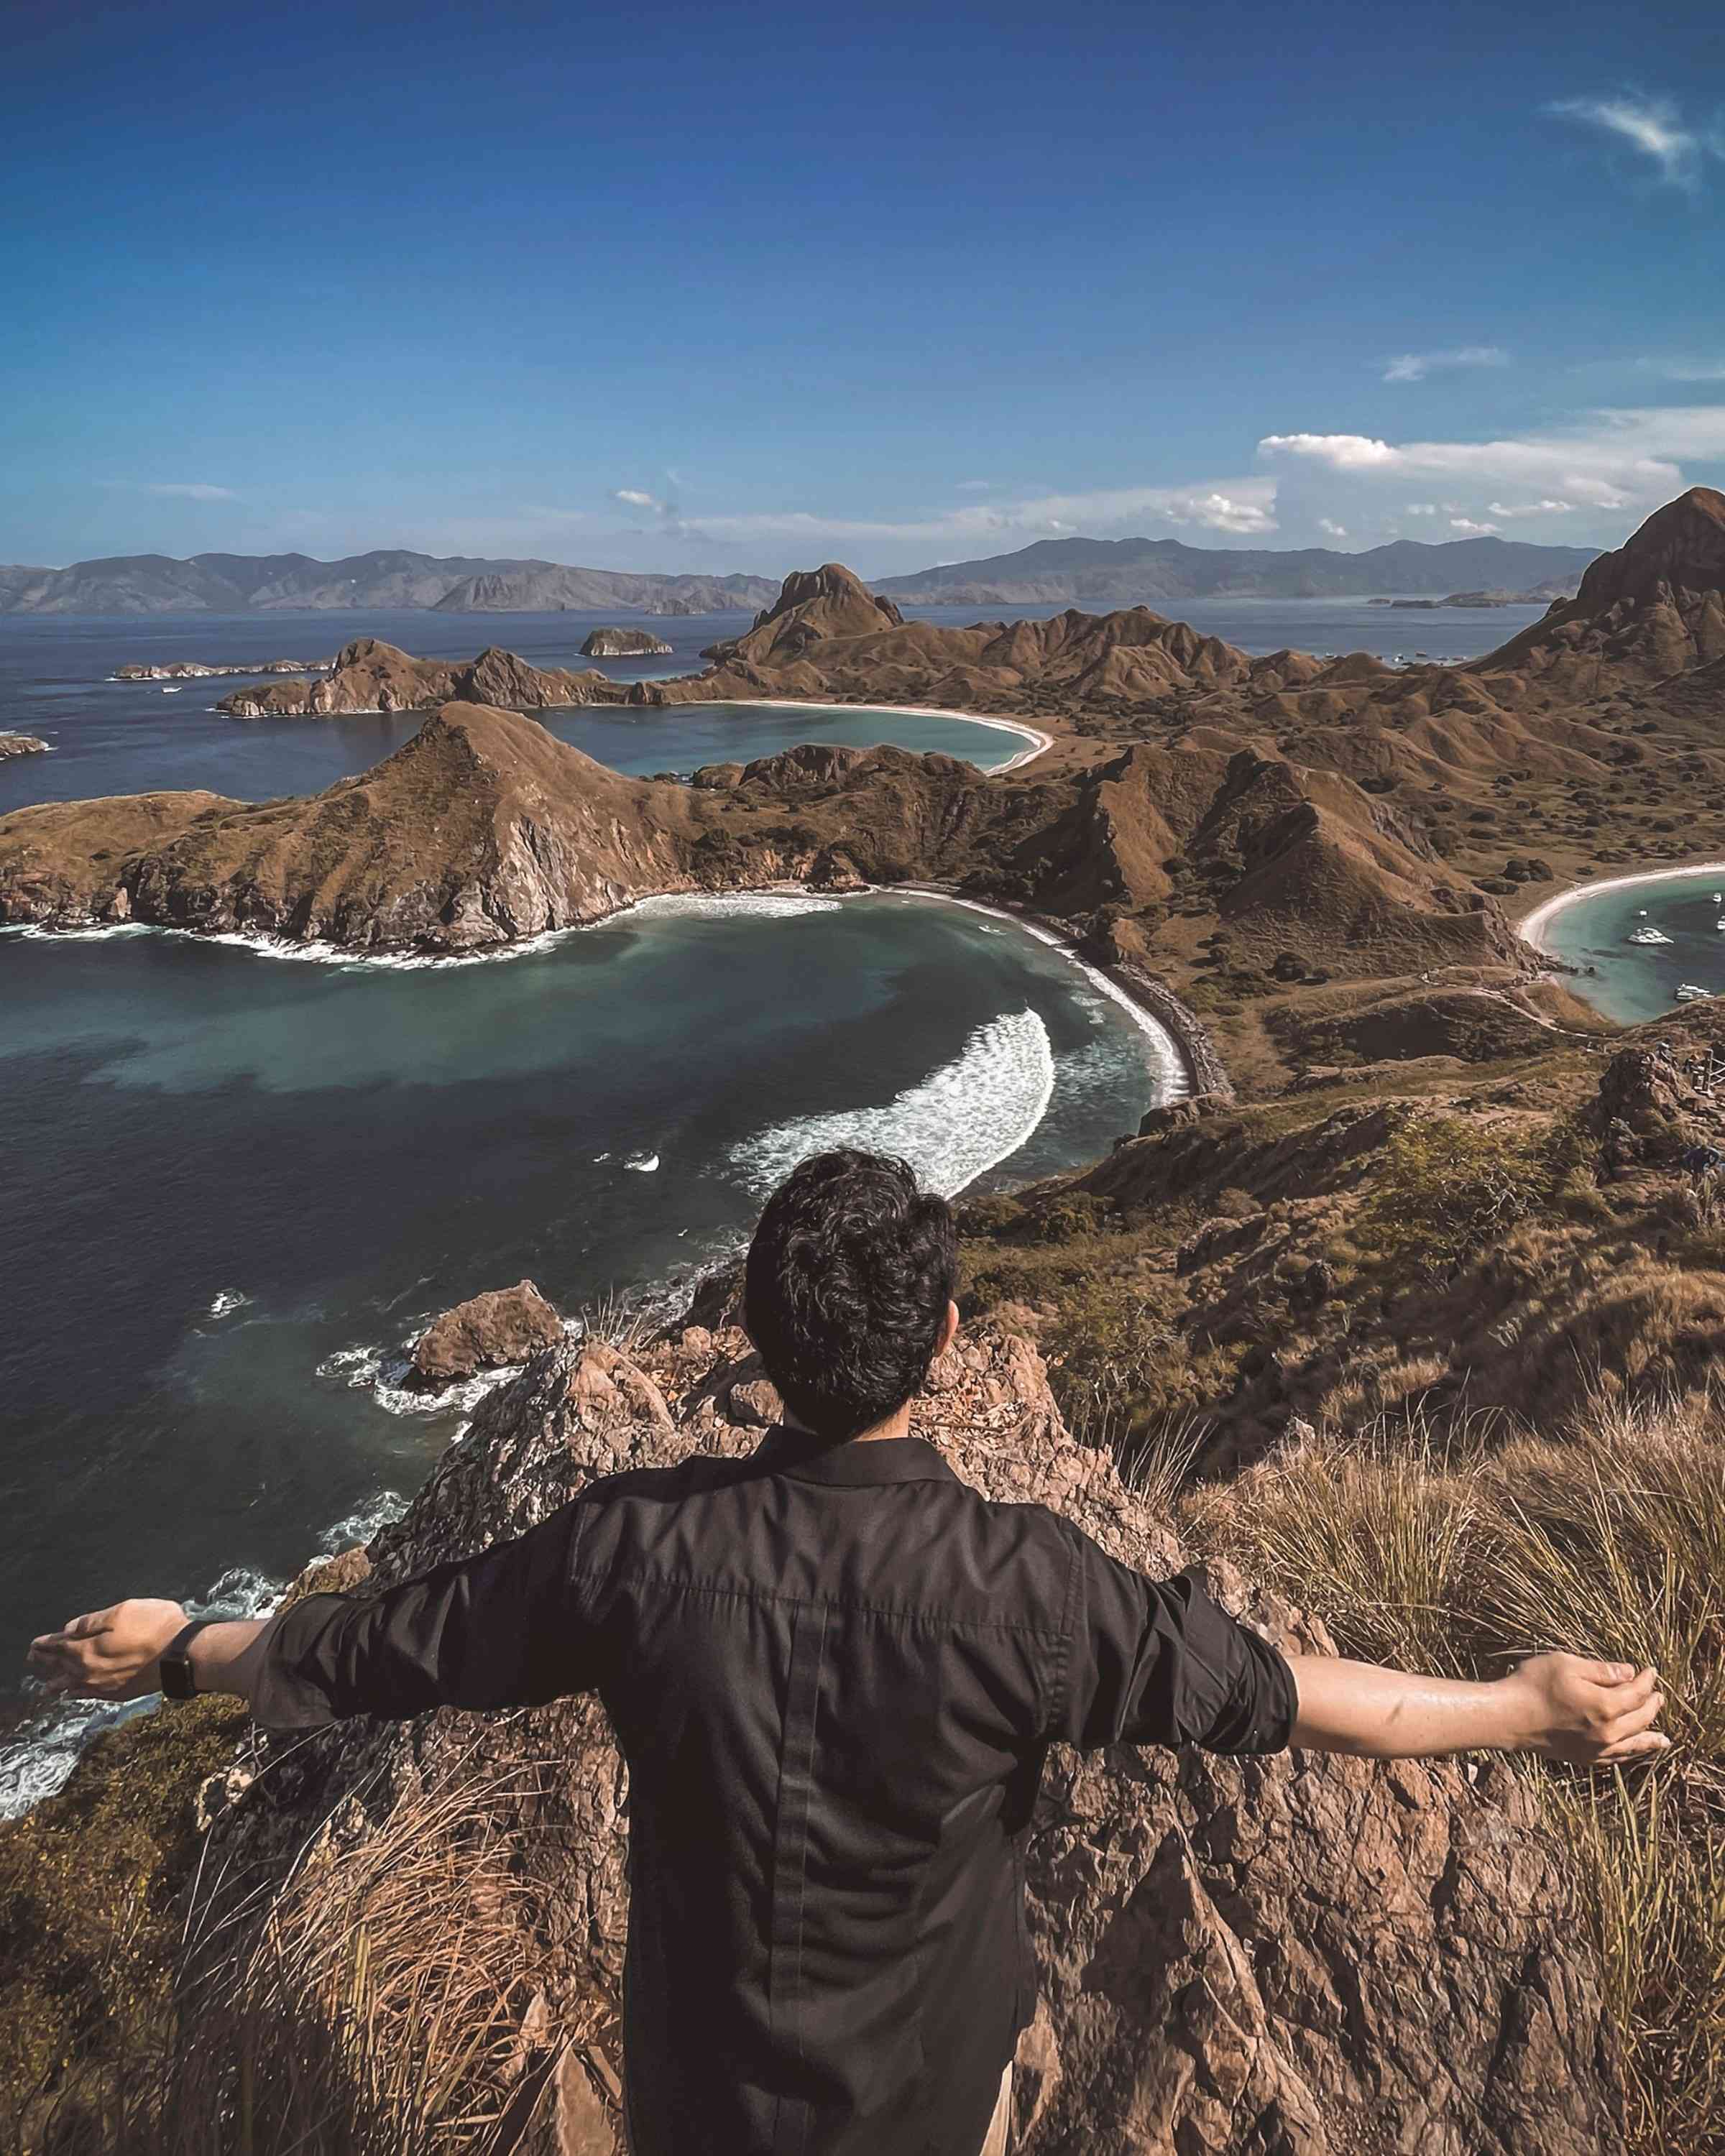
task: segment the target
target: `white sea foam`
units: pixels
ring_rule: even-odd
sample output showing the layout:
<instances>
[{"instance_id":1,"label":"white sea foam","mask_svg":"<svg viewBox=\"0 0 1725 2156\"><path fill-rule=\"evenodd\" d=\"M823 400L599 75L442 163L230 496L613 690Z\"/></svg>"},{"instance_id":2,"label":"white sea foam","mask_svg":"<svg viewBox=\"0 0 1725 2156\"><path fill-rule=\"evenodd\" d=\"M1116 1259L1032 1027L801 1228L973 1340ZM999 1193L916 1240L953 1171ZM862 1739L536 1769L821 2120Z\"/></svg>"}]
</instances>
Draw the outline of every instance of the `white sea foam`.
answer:
<instances>
[{"instance_id":1,"label":"white sea foam","mask_svg":"<svg viewBox=\"0 0 1725 2156\"><path fill-rule=\"evenodd\" d=\"M844 1145L878 1151L907 1159L924 1183L949 1197L1015 1152L1032 1136L1045 1112L1055 1084L1054 1059L1047 1029L1039 1014L1027 1009L996 1018L976 1028L957 1058L883 1106L811 1116L777 1124L734 1147L729 1158L752 1188L765 1192L812 1153Z\"/></svg>"},{"instance_id":2,"label":"white sea foam","mask_svg":"<svg viewBox=\"0 0 1725 2156\"><path fill-rule=\"evenodd\" d=\"M490 1392L521 1374L521 1366L506 1366L484 1371L467 1380L431 1392L406 1384L410 1363L404 1350L362 1344L334 1353L316 1366L315 1376L339 1381L352 1389L370 1390L376 1404L385 1412L399 1416L438 1416L454 1410L468 1414Z\"/></svg>"},{"instance_id":3,"label":"white sea foam","mask_svg":"<svg viewBox=\"0 0 1725 2156\"><path fill-rule=\"evenodd\" d=\"M237 1291L225 1291L218 1293L212 1301L207 1314L211 1317L220 1318L249 1304L251 1298Z\"/></svg>"},{"instance_id":4,"label":"white sea foam","mask_svg":"<svg viewBox=\"0 0 1725 2156\"><path fill-rule=\"evenodd\" d=\"M660 1166L660 1157L658 1153L640 1152L630 1156L622 1163L626 1169L645 1173L655 1173Z\"/></svg>"}]
</instances>

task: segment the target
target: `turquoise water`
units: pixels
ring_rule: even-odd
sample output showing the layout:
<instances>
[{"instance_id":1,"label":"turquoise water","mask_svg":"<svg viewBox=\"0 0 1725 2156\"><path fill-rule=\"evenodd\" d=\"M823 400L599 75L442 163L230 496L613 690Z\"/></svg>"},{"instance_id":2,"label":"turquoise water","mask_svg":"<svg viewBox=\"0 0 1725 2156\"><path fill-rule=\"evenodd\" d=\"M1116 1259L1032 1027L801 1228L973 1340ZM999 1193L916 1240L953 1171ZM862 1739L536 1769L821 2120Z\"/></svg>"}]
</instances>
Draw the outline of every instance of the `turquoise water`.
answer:
<instances>
[{"instance_id":1,"label":"turquoise water","mask_svg":"<svg viewBox=\"0 0 1725 2156\"><path fill-rule=\"evenodd\" d=\"M1677 988L1686 983L1725 994L1725 870L1709 870L1599 891L1575 900L1553 916L1538 938L1542 947L1583 970L1570 985L1607 1016L1626 1024L1646 1020L1677 1006ZM1666 945L1637 946L1630 940L1634 932L1651 927L1672 939Z\"/></svg>"}]
</instances>

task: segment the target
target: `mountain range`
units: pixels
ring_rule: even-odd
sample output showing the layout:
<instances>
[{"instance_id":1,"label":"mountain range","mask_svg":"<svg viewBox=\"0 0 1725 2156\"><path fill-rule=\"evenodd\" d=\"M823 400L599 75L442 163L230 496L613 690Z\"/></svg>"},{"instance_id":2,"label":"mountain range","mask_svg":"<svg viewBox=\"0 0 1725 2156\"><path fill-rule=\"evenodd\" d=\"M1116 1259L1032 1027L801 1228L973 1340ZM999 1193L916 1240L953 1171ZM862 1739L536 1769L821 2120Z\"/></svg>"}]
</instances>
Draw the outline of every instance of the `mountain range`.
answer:
<instances>
[{"instance_id":1,"label":"mountain range","mask_svg":"<svg viewBox=\"0 0 1725 2156\"><path fill-rule=\"evenodd\" d=\"M297 552L259 557L208 552L182 560L155 553L91 559L62 568L0 564L0 613L103 616L377 609L492 612L621 611L665 616L761 611L778 599L779 581L752 575L651 574L570 567L539 560L434 556L387 548L326 562ZM1472 590L1534 591L1542 598L1571 597L1595 549L1538 546L1487 537L1434 544L1405 541L1353 554L1322 547L1287 552L1196 548L1174 540L1076 538L1040 542L1011 554L933 567L878 583L880 594L911 605L1131 604L1225 594L1282 598L1381 595L1438 596Z\"/></svg>"},{"instance_id":2,"label":"mountain range","mask_svg":"<svg viewBox=\"0 0 1725 2156\"><path fill-rule=\"evenodd\" d=\"M1489 536L1433 543L1403 540L1354 553L1325 548L1291 550L1199 548L1173 539L1126 538L1112 542L1081 537L1040 541L1011 553L954 563L876 582L875 590L901 604L1014 605L1052 603L1113 606L1225 594L1282 599L1378 595L1442 596L1469 590L1528 590L1550 584L1541 598L1569 597L1598 549L1538 545Z\"/></svg>"},{"instance_id":3,"label":"mountain range","mask_svg":"<svg viewBox=\"0 0 1725 2156\"><path fill-rule=\"evenodd\" d=\"M225 614L263 611L389 609L528 612L621 611L670 616L753 611L773 603L780 591L778 580L756 577L649 574L570 567L543 561L434 557L406 550L376 550L329 562L297 553L256 557L208 552L183 560L151 554L92 559L60 568L0 565L0 613L90 615Z\"/></svg>"}]
</instances>

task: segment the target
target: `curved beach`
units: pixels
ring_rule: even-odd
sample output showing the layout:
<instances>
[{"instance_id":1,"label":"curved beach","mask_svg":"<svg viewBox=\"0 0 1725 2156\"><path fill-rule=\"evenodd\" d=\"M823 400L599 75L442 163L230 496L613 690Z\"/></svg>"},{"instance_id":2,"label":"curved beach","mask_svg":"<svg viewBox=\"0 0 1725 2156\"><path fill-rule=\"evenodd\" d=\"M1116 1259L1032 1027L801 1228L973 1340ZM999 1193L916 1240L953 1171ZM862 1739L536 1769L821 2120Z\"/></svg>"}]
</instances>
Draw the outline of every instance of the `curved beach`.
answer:
<instances>
[{"instance_id":1,"label":"curved beach","mask_svg":"<svg viewBox=\"0 0 1725 2156\"><path fill-rule=\"evenodd\" d=\"M1574 886L1543 901L1514 923L1518 937L1544 956L1555 956L1544 937L1546 930L1558 914L1578 903L1611 891L1691 879L1725 878L1725 860L1714 860L1659 870L1596 880Z\"/></svg>"},{"instance_id":2,"label":"curved beach","mask_svg":"<svg viewBox=\"0 0 1725 2156\"><path fill-rule=\"evenodd\" d=\"M1025 766L1054 746L1055 736L1019 721L939 707L887 704L821 704L798 699L711 699L712 707L765 708L816 711L824 709L850 712L877 711L883 714L945 719L1014 734L1029 745L1003 764L993 767L988 775L998 776Z\"/></svg>"}]
</instances>

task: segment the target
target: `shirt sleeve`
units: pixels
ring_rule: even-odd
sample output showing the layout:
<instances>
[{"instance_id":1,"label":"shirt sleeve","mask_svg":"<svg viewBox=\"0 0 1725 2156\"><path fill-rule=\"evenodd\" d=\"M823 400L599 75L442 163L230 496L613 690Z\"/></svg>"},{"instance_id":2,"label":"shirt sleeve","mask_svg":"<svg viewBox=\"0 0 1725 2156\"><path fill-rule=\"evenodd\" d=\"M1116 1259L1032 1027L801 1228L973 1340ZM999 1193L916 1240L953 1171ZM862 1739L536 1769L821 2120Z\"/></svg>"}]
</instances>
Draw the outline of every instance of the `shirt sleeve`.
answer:
<instances>
[{"instance_id":1,"label":"shirt sleeve","mask_svg":"<svg viewBox=\"0 0 1725 2156\"><path fill-rule=\"evenodd\" d=\"M1291 1671L1279 1650L1226 1614L1190 1571L1158 1583L1111 1559L1090 1538L1073 1530L1075 1550L1068 1598L1066 1678L1053 1737L1088 1748L1115 1743L1195 1745L1223 1754L1263 1753L1284 1749L1289 1743L1298 1705Z\"/></svg>"},{"instance_id":2,"label":"shirt sleeve","mask_svg":"<svg viewBox=\"0 0 1725 2156\"><path fill-rule=\"evenodd\" d=\"M313 1594L290 1605L270 1630L252 1698L254 1717L266 1729L300 1730L359 1713L402 1719L440 1705L482 1709L538 1704L593 1684L594 1639L578 1606L572 1583L575 1552L586 1510L579 1502L565 1507L526 1535L463 1560L447 1563L369 1599Z\"/></svg>"}]
</instances>

